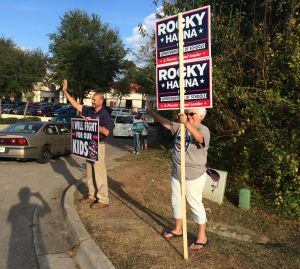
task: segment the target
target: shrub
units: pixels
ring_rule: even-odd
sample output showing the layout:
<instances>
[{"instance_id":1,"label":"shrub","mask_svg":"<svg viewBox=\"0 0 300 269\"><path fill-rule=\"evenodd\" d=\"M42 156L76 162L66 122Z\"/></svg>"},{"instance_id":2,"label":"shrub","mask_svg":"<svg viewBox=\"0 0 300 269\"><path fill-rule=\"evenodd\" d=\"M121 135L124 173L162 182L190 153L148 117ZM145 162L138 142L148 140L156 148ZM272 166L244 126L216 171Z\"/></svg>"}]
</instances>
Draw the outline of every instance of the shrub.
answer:
<instances>
[{"instance_id":1,"label":"shrub","mask_svg":"<svg viewBox=\"0 0 300 269\"><path fill-rule=\"evenodd\" d=\"M179 12L210 4L212 9L212 45L213 67L213 109L209 110L205 122L211 130L211 146L209 154L209 163L214 166L229 171L230 179L227 185L227 189L237 192L238 188L245 186L250 187L261 205L269 205L288 217L300 217L300 196L299 157L300 147L299 129L300 47L300 29L297 20L300 6L299 1L294 0L288 1L274 0L270 6L270 1L241 1L225 0L205 1L201 0L189 1L174 1L162 0L164 14L173 15Z\"/></svg>"},{"instance_id":2,"label":"shrub","mask_svg":"<svg viewBox=\"0 0 300 269\"><path fill-rule=\"evenodd\" d=\"M19 122L28 122L35 121L33 122L40 121L42 120L38 117L27 117L25 118L19 118L21 119L15 118L0 118L0 124L13 124Z\"/></svg>"}]
</instances>

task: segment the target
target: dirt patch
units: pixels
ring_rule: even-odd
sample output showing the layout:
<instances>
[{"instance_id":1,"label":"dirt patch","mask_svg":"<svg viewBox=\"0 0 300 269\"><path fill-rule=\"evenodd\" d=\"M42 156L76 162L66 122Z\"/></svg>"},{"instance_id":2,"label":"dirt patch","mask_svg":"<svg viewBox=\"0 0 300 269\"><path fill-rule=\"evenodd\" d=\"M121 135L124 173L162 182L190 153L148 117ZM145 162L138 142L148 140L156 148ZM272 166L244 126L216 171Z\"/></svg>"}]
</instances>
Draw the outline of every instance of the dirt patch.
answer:
<instances>
[{"instance_id":1,"label":"dirt patch","mask_svg":"<svg viewBox=\"0 0 300 269\"><path fill-rule=\"evenodd\" d=\"M225 238L212 232L208 232L210 243L209 247L198 251L189 251L189 261L183 261L182 238L166 240L159 235L165 226L172 226L173 221L172 217L170 195L170 162L163 150L150 150L138 156L130 155L123 158L120 166L109 171L110 207L99 210L93 210L86 206L77 204L79 214L91 235L102 250L117 268L266 268L299 268L300 264L299 258L300 250L299 222L283 219L274 214L270 214L257 208L253 208L246 212L240 210L226 199L222 206L205 200L204 205L212 211L208 215L209 223L223 223L229 226L241 226L255 231L268 237L272 243L268 244L256 244ZM189 242L192 242L196 234L196 226L192 221L190 214L188 214L188 220Z\"/></svg>"}]
</instances>

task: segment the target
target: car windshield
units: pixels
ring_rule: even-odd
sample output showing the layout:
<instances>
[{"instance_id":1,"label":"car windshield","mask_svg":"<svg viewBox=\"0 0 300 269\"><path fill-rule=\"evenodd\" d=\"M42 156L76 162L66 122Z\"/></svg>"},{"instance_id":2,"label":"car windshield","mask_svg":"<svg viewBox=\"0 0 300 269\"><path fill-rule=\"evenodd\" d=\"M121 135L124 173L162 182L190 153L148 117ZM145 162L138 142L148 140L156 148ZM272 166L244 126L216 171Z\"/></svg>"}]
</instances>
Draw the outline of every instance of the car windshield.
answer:
<instances>
[{"instance_id":1,"label":"car windshield","mask_svg":"<svg viewBox=\"0 0 300 269\"><path fill-rule=\"evenodd\" d=\"M116 123L127 124L132 124L134 120L133 117L117 117L116 119Z\"/></svg>"},{"instance_id":2,"label":"car windshield","mask_svg":"<svg viewBox=\"0 0 300 269\"><path fill-rule=\"evenodd\" d=\"M35 133L41 128L42 124L43 123L19 123L12 125L3 130L2 132L11 133L16 133L14 132L23 133Z\"/></svg>"}]
</instances>

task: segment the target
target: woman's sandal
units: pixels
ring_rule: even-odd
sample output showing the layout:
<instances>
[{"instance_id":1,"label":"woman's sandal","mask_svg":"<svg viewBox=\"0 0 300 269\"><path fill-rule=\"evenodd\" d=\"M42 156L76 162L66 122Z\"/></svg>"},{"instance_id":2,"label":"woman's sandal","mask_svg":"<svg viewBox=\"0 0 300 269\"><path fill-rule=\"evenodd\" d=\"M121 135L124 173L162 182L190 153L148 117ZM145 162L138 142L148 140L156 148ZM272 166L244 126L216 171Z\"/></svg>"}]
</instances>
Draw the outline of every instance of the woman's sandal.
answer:
<instances>
[{"instance_id":1,"label":"woman's sandal","mask_svg":"<svg viewBox=\"0 0 300 269\"><path fill-rule=\"evenodd\" d=\"M207 239L206 243L196 242L197 241L193 242L193 243L190 247L190 249L194 250L198 250L208 246L208 241ZM191 248L194 246L203 246L200 248Z\"/></svg>"},{"instance_id":2,"label":"woman's sandal","mask_svg":"<svg viewBox=\"0 0 300 269\"><path fill-rule=\"evenodd\" d=\"M167 239L174 237L180 237L183 235L181 234L177 234L173 233L171 228L165 228L162 233L162 236ZM166 235L165 237L165 234L168 235L170 234L172 236L167 237Z\"/></svg>"}]
</instances>

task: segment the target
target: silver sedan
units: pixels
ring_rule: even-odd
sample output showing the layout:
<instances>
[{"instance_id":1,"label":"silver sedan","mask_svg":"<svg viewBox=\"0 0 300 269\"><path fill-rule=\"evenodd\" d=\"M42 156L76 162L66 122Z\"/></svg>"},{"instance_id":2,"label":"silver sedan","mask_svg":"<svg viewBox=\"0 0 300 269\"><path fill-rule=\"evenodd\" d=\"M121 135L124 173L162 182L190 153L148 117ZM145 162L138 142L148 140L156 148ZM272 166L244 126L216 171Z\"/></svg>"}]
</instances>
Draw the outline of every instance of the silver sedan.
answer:
<instances>
[{"instance_id":1,"label":"silver sedan","mask_svg":"<svg viewBox=\"0 0 300 269\"><path fill-rule=\"evenodd\" d=\"M47 122L21 122L12 125L0 132L0 158L12 158L20 160L23 159L34 159L39 163L46 163L54 156L62 155L71 153L71 136L69 127L62 124Z\"/></svg>"}]
</instances>

